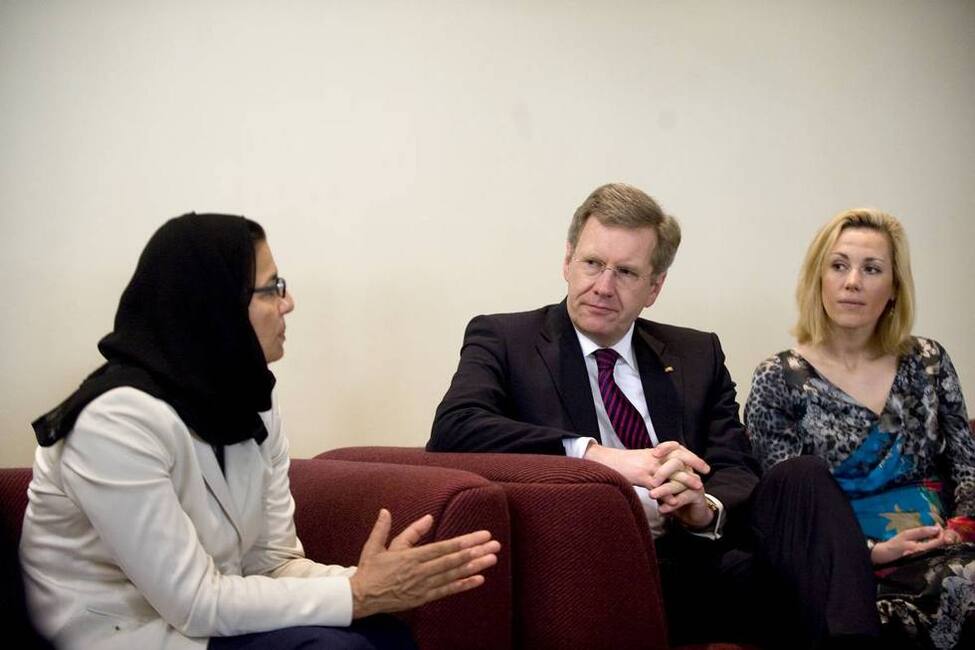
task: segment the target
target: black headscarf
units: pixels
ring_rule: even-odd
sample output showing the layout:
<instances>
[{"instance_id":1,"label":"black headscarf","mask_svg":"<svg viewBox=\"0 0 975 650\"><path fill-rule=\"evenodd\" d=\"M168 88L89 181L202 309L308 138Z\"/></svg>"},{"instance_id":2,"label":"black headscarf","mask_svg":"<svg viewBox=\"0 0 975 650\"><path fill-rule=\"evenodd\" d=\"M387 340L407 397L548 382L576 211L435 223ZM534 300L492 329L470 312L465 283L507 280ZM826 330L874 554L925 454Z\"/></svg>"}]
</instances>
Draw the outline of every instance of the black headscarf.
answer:
<instances>
[{"instance_id":1,"label":"black headscarf","mask_svg":"<svg viewBox=\"0 0 975 650\"><path fill-rule=\"evenodd\" d=\"M108 362L92 373L66 401L32 423L40 446L50 446L70 432L84 406L105 392L119 386L132 386L169 403L196 435L212 445L230 445L253 438L260 444L268 434L257 412L271 408L271 391L275 383L249 319L248 308L255 280L255 249L247 219L239 216L191 213L169 220L152 236L139 259L135 273L121 297L112 332L97 345Z\"/></svg>"}]
</instances>

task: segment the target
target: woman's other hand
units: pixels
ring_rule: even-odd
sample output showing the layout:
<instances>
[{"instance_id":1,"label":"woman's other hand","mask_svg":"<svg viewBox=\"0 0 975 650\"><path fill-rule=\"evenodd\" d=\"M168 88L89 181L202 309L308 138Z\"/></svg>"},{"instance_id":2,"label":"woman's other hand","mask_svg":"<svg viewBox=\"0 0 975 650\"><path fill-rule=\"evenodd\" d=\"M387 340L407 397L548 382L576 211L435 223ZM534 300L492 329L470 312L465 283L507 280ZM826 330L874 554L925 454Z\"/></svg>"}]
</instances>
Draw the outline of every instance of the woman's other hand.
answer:
<instances>
[{"instance_id":1,"label":"woman's other hand","mask_svg":"<svg viewBox=\"0 0 975 650\"><path fill-rule=\"evenodd\" d=\"M418 541L432 528L433 517L428 514L415 521L386 545L391 526L391 516L388 510L381 509L376 522L361 552L356 573L350 579L353 597L353 618L359 618L378 613L394 612L413 608L430 601L478 587L485 582L481 572L495 564L500 545L488 531L479 531L433 543L417 546Z\"/></svg>"},{"instance_id":2,"label":"woman's other hand","mask_svg":"<svg viewBox=\"0 0 975 650\"><path fill-rule=\"evenodd\" d=\"M915 554L943 546L954 542L951 534L955 531L948 531L939 525L917 527L902 531L890 539L874 545L871 551L871 560L874 565L881 564L893 561L907 555Z\"/></svg>"}]
</instances>

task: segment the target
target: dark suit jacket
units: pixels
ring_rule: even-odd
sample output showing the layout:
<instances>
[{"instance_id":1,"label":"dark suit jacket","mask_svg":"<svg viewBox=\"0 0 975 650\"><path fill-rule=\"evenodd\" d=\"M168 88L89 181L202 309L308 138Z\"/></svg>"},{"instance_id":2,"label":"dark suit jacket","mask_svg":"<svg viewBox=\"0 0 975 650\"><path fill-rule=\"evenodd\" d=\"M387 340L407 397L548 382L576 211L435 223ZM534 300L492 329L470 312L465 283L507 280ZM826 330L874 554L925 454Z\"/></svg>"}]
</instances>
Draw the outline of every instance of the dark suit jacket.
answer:
<instances>
[{"instance_id":1,"label":"dark suit jacket","mask_svg":"<svg viewBox=\"0 0 975 650\"><path fill-rule=\"evenodd\" d=\"M600 437L594 403L582 352L564 302L534 311L475 317L467 327L458 369L437 411L427 449L431 451L463 451L565 454L561 438L576 436ZM752 456L738 414L735 387L726 368L718 337L714 334L637 319L632 342L657 439L677 441L707 461L713 470L705 479L706 491L723 502L730 520L747 501L758 479L759 466Z\"/></svg>"}]
</instances>

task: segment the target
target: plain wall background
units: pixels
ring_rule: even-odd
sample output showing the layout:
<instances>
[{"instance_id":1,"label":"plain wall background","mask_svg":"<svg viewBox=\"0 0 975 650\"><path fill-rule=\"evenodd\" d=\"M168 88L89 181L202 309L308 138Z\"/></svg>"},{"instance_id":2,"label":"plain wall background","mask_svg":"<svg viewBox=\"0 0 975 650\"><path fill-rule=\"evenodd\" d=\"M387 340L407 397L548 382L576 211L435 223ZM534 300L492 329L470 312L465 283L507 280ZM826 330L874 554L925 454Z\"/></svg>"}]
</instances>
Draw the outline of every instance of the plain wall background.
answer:
<instances>
[{"instance_id":1,"label":"plain wall background","mask_svg":"<svg viewBox=\"0 0 975 650\"><path fill-rule=\"evenodd\" d=\"M719 332L743 402L756 363L791 344L794 282L803 252L818 226L842 208L877 206L902 218L911 240L919 309L915 332L940 339L953 357L970 404L975 391L973 255L975 192L975 3L966 1L722 2L612 0L596 2L145 2L5 0L0 5L0 265L5 309L0 377L0 465L29 465L34 443L29 421L62 400L100 361L95 342L110 330L117 300L148 237L166 218L192 210L241 213L263 222L279 266L298 302L288 321L287 355L275 369L294 457L351 444L422 445L456 364L464 326L477 313L531 309L563 298L560 267L569 215L594 187L608 181L629 181L653 195L683 223L684 241L658 303L643 316Z\"/></svg>"}]
</instances>

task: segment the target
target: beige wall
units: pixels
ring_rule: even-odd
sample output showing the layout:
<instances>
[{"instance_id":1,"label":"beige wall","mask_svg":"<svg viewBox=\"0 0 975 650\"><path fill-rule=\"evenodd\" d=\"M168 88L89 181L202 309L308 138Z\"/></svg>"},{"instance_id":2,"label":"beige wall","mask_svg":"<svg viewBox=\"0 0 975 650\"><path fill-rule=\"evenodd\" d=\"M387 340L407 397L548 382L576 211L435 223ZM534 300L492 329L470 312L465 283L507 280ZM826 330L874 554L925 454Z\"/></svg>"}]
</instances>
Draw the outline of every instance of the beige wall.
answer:
<instances>
[{"instance_id":1,"label":"beige wall","mask_svg":"<svg viewBox=\"0 0 975 650\"><path fill-rule=\"evenodd\" d=\"M60 400L100 361L94 344L111 326L116 301L149 234L166 218L190 210L240 212L264 222L279 266L298 299L289 323L288 355L275 369L296 457L350 444L422 445L456 362L464 325L476 313L528 309L561 299L560 261L569 214L594 186L619 179L645 188L682 221L686 238L660 300L645 316L719 332L743 400L755 364L790 343L793 286L801 254L817 226L839 209L868 204L902 217L912 242L919 296L918 332L941 340L953 356L970 401L975 394L974 223L975 4L968 2L540 2L43 2L14 0L0 3L0 264L5 308L0 396L0 465L27 465L34 445L28 422Z\"/></svg>"}]
</instances>

